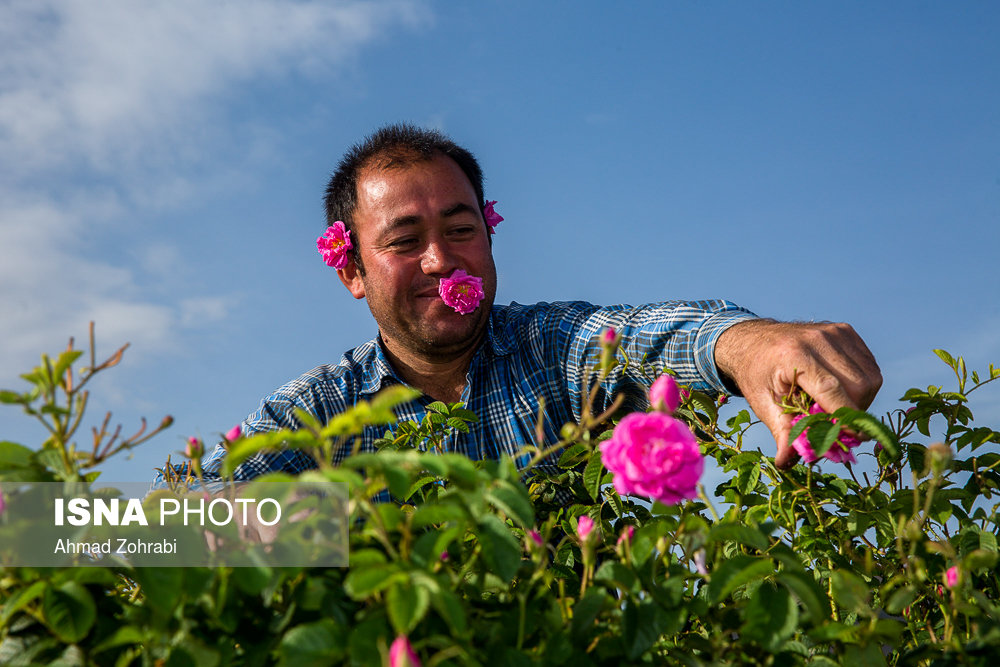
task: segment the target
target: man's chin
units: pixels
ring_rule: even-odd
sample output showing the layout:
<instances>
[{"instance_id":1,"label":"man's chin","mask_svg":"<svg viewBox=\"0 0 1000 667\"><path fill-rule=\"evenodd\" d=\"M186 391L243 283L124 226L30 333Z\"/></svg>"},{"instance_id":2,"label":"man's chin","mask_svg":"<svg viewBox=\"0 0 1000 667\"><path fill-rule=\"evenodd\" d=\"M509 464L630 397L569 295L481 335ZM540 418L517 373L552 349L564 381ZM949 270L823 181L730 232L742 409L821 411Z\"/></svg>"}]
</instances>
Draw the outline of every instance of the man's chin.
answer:
<instances>
[{"instance_id":1,"label":"man's chin","mask_svg":"<svg viewBox=\"0 0 1000 667\"><path fill-rule=\"evenodd\" d=\"M423 338L428 347L429 351L443 351L454 348L466 348L478 342L483 328L483 318L481 313L478 309L472 313L465 315L458 314L453 311L448 315L438 318L423 328Z\"/></svg>"}]
</instances>

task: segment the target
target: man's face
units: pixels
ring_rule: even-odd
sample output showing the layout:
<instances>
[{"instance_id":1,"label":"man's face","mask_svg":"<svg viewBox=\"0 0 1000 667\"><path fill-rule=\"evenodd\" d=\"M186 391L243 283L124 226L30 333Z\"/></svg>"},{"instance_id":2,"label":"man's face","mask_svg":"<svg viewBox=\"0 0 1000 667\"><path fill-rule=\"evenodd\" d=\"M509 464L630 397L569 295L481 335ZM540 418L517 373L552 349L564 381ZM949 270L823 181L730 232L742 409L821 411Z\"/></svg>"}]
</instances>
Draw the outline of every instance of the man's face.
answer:
<instances>
[{"instance_id":1,"label":"man's face","mask_svg":"<svg viewBox=\"0 0 1000 667\"><path fill-rule=\"evenodd\" d=\"M473 187L456 162L441 154L430 160L387 169L367 168L360 173L353 227L365 272L362 276L353 263L338 273L355 298L366 298L388 349L396 355L415 354L425 357L446 358L466 351L477 343L486 326L496 291L496 271L485 225ZM484 298L475 312L463 316L444 304L438 293L439 280L449 276L456 268L483 279Z\"/></svg>"}]
</instances>

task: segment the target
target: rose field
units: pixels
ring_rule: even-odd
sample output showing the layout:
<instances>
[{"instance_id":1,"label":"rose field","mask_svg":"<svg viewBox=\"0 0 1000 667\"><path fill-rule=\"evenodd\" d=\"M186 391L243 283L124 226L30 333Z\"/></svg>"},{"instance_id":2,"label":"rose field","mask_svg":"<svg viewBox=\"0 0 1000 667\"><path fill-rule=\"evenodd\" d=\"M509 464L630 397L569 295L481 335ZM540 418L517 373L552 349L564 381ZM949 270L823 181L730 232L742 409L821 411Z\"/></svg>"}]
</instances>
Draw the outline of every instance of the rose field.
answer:
<instances>
[{"instance_id":1,"label":"rose field","mask_svg":"<svg viewBox=\"0 0 1000 667\"><path fill-rule=\"evenodd\" d=\"M967 370L964 360L939 350L927 358L940 368L942 386L910 389L886 416L842 408L830 416L801 393L777 398L796 421L790 436L801 462L786 472L773 465L774 441L747 410L720 419L722 399L690 390L655 368L650 411L624 414L617 403L599 415L584 405L582 423L565 425L559 444L523 449L533 474L524 477L512 460L477 462L437 449L448 430L464 430L477 417L459 404L431 403L422 422L395 423L391 407L414 396L398 386L322 425L303 417L301 430L231 439L224 475L253 453L283 445L313 452L319 467L306 475L349 485L350 565L342 568L269 567L5 567L0 574L0 663L7 665L571 665L676 664L699 665L995 665L1000 657L1000 580L996 577L1000 432L975 422L969 396L1000 377L1000 369ZM0 392L7 420L19 410L45 423L50 437L38 447L0 441L0 514L23 482L93 482L102 462L139 445L171 424L124 439L107 424L83 428L88 379L120 362L121 351L106 361L69 349L22 376L28 385ZM352 435L370 425L386 425L381 452L353 454L338 468L328 463L333 448L352 447ZM619 357L611 334L593 372L598 381L627 360ZM722 482L706 488L708 467L721 471ZM196 462L203 446L193 440L186 454ZM198 485L199 467L191 476L171 483ZM384 489L394 502L371 502Z\"/></svg>"}]
</instances>

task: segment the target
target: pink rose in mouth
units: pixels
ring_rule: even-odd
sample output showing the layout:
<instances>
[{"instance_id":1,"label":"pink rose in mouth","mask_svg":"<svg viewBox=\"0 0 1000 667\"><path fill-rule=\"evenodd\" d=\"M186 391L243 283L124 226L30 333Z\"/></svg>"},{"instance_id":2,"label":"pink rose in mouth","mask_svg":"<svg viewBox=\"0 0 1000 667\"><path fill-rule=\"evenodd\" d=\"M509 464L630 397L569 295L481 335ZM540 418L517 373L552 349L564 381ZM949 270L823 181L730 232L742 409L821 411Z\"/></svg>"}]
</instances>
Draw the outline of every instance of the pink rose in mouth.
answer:
<instances>
[{"instance_id":1,"label":"pink rose in mouth","mask_svg":"<svg viewBox=\"0 0 1000 667\"><path fill-rule=\"evenodd\" d=\"M483 211L484 219L488 227L490 235L495 233L495 228L504 218L494 211L494 205L498 202L495 200L486 202Z\"/></svg>"},{"instance_id":2,"label":"pink rose in mouth","mask_svg":"<svg viewBox=\"0 0 1000 667\"><path fill-rule=\"evenodd\" d=\"M704 469L704 459L693 433L685 423L661 412L628 414L615 428L612 437L599 445L603 464L612 473L615 489L622 495L642 495L665 504L674 504L698 497L697 485Z\"/></svg>"},{"instance_id":3,"label":"pink rose in mouth","mask_svg":"<svg viewBox=\"0 0 1000 667\"><path fill-rule=\"evenodd\" d=\"M482 278L467 274L464 270L455 269L449 277L441 280L439 286L439 294L445 304L454 309L457 313L465 315L473 312L485 295L482 285Z\"/></svg>"},{"instance_id":4,"label":"pink rose in mouth","mask_svg":"<svg viewBox=\"0 0 1000 667\"><path fill-rule=\"evenodd\" d=\"M317 239L317 248L326 264L338 270L346 267L349 260L349 252L353 247L350 237L350 232L342 221L336 221L333 225L329 226L324 235Z\"/></svg>"}]
</instances>

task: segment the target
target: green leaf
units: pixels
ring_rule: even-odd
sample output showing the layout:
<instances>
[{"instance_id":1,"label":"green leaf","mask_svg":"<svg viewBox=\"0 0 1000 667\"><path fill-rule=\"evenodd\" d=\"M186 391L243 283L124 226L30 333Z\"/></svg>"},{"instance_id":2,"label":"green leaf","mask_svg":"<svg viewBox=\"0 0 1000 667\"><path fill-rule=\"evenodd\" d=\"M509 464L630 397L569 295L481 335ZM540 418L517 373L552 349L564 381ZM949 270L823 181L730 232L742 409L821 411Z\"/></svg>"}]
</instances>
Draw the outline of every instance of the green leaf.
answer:
<instances>
[{"instance_id":1,"label":"green leaf","mask_svg":"<svg viewBox=\"0 0 1000 667\"><path fill-rule=\"evenodd\" d=\"M770 559L744 555L738 555L725 561L712 573L709 588L709 597L712 603L716 604L738 588L754 580L768 575L774 572L774 564Z\"/></svg>"},{"instance_id":2,"label":"green leaf","mask_svg":"<svg viewBox=\"0 0 1000 667\"><path fill-rule=\"evenodd\" d=\"M752 595L744 613L745 621L742 631L746 636L758 642L769 652L777 652L781 645L794 634L798 624L798 610L787 590L782 587L775 587L771 582L764 582Z\"/></svg>"},{"instance_id":3,"label":"green leaf","mask_svg":"<svg viewBox=\"0 0 1000 667\"><path fill-rule=\"evenodd\" d=\"M573 615L571 632L574 639L578 641L587 637L588 631L593 627L594 622L604 605L610 598L606 592L597 588L590 588L585 595L574 604L572 609Z\"/></svg>"},{"instance_id":4,"label":"green leaf","mask_svg":"<svg viewBox=\"0 0 1000 667\"><path fill-rule=\"evenodd\" d=\"M438 401L434 401L426 406L426 410L429 412L434 412L442 414L447 414L449 410L447 405L442 402Z\"/></svg>"},{"instance_id":5,"label":"green leaf","mask_svg":"<svg viewBox=\"0 0 1000 667\"><path fill-rule=\"evenodd\" d=\"M43 595L43 614L46 624L59 639L68 643L76 643L86 636L96 619L96 606L92 597L85 587L78 583L71 581L57 588L53 587L46 588Z\"/></svg>"},{"instance_id":6,"label":"green leaf","mask_svg":"<svg viewBox=\"0 0 1000 667\"><path fill-rule=\"evenodd\" d=\"M590 450L586 445L580 444L576 444L564 450L559 459L557 464L560 468L567 469L573 468L584 461Z\"/></svg>"},{"instance_id":7,"label":"green leaf","mask_svg":"<svg viewBox=\"0 0 1000 667\"><path fill-rule=\"evenodd\" d=\"M10 390L0 390L0 403L7 404L23 404L27 402L27 396L21 394Z\"/></svg>"},{"instance_id":8,"label":"green leaf","mask_svg":"<svg viewBox=\"0 0 1000 667\"><path fill-rule=\"evenodd\" d=\"M736 488L742 494L746 495L752 493L756 490L761 474L761 469L759 463L755 462L739 466L736 481Z\"/></svg>"},{"instance_id":9,"label":"green leaf","mask_svg":"<svg viewBox=\"0 0 1000 667\"><path fill-rule=\"evenodd\" d=\"M778 582L787 587L798 599L808 613L813 623L819 624L831 617L832 611L829 599L826 593L813 576L808 571L789 569L785 569L777 574L776 578Z\"/></svg>"},{"instance_id":10,"label":"green leaf","mask_svg":"<svg viewBox=\"0 0 1000 667\"><path fill-rule=\"evenodd\" d=\"M430 595L425 587L413 584L412 580L393 584L388 590L386 601L390 620L397 634L409 634L424 617L429 608L430 602Z\"/></svg>"},{"instance_id":11,"label":"green leaf","mask_svg":"<svg viewBox=\"0 0 1000 667\"><path fill-rule=\"evenodd\" d=\"M753 548L759 551L765 551L770 544L769 540L756 529L752 527L736 523L718 523L713 526L709 533L708 542L713 543L736 542Z\"/></svg>"},{"instance_id":12,"label":"green leaf","mask_svg":"<svg viewBox=\"0 0 1000 667\"><path fill-rule=\"evenodd\" d=\"M430 596L431 604L450 629L454 635L459 635L465 632L467 627L466 616L467 612L461 600L449 589L441 587L434 595Z\"/></svg>"},{"instance_id":13,"label":"green leaf","mask_svg":"<svg viewBox=\"0 0 1000 667\"><path fill-rule=\"evenodd\" d=\"M846 407L842 407L834 412L834 416L842 425L855 431L859 431L881 443L885 450L894 458L898 458L900 454L898 441L894 433L879 420L867 412Z\"/></svg>"},{"instance_id":14,"label":"green leaf","mask_svg":"<svg viewBox=\"0 0 1000 667\"><path fill-rule=\"evenodd\" d=\"M873 611L868 601L870 592L868 586L857 576L844 570L836 570L831 573L832 593L837 604L849 611L867 616L872 615Z\"/></svg>"},{"instance_id":15,"label":"green leaf","mask_svg":"<svg viewBox=\"0 0 1000 667\"><path fill-rule=\"evenodd\" d=\"M136 568L130 576L139 584L144 594L147 606L154 610L154 612L164 617L170 616L178 603L183 589L183 572L181 568L171 567L148 567L146 568Z\"/></svg>"},{"instance_id":16,"label":"green leaf","mask_svg":"<svg viewBox=\"0 0 1000 667\"><path fill-rule=\"evenodd\" d=\"M525 487L519 487L509 482L499 481L497 486L485 493L486 499L504 512L507 516L524 529L530 529L534 524L534 513L532 504Z\"/></svg>"},{"instance_id":17,"label":"green leaf","mask_svg":"<svg viewBox=\"0 0 1000 667\"><path fill-rule=\"evenodd\" d=\"M298 667L307 667L311 666L324 667L342 659L345 655L347 632L348 628L330 619L323 619L315 622L294 627L283 636L278 649L280 664Z\"/></svg>"},{"instance_id":18,"label":"green leaf","mask_svg":"<svg viewBox=\"0 0 1000 667\"><path fill-rule=\"evenodd\" d=\"M942 349L934 349L933 352L943 361L952 368L955 368L956 363L953 357L946 351Z\"/></svg>"},{"instance_id":19,"label":"green leaf","mask_svg":"<svg viewBox=\"0 0 1000 667\"><path fill-rule=\"evenodd\" d=\"M505 582L511 581L519 568L521 560L521 549L520 545L504 522L497 515L487 514L479 523L476 532L482 546L481 554L490 569Z\"/></svg>"},{"instance_id":20,"label":"green leaf","mask_svg":"<svg viewBox=\"0 0 1000 667\"><path fill-rule=\"evenodd\" d=\"M369 597L375 593L385 589L397 582L405 581L407 576L398 569L397 564L388 564L362 568L352 567L344 581L344 590L352 599L361 600Z\"/></svg>"},{"instance_id":21,"label":"green leaf","mask_svg":"<svg viewBox=\"0 0 1000 667\"><path fill-rule=\"evenodd\" d=\"M594 501L598 500L600 496L601 480L605 469L600 454L595 452L588 462L583 474L584 485L586 490Z\"/></svg>"},{"instance_id":22,"label":"green leaf","mask_svg":"<svg viewBox=\"0 0 1000 667\"><path fill-rule=\"evenodd\" d=\"M0 625L5 625L11 618L14 614L22 609L34 600L42 595L48 583L43 580L39 580L24 588L7 599L0 613Z\"/></svg>"},{"instance_id":23,"label":"green leaf","mask_svg":"<svg viewBox=\"0 0 1000 667\"><path fill-rule=\"evenodd\" d=\"M60 354L53 368L53 376L56 382L59 382L69 367L83 354L83 350L66 350Z\"/></svg>"},{"instance_id":24,"label":"green leaf","mask_svg":"<svg viewBox=\"0 0 1000 667\"><path fill-rule=\"evenodd\" d=\"M907 606L911 605L917 596L917 592L911 585L906 585L895 590L889 598L886 604L886 612L890 614L899 615Z\"/></svg>"},{"instance_id":25,"label":"green leaf","mask_svg":"<svg viewBox=\"0 0 1000 667\"><path fill-rule=\"evenodd\" d=\"M0 469L15 468L26 467L30 465L33 451L25 446L13 442L3 441L0 444Z\"/></svg>"}]
</instances>

